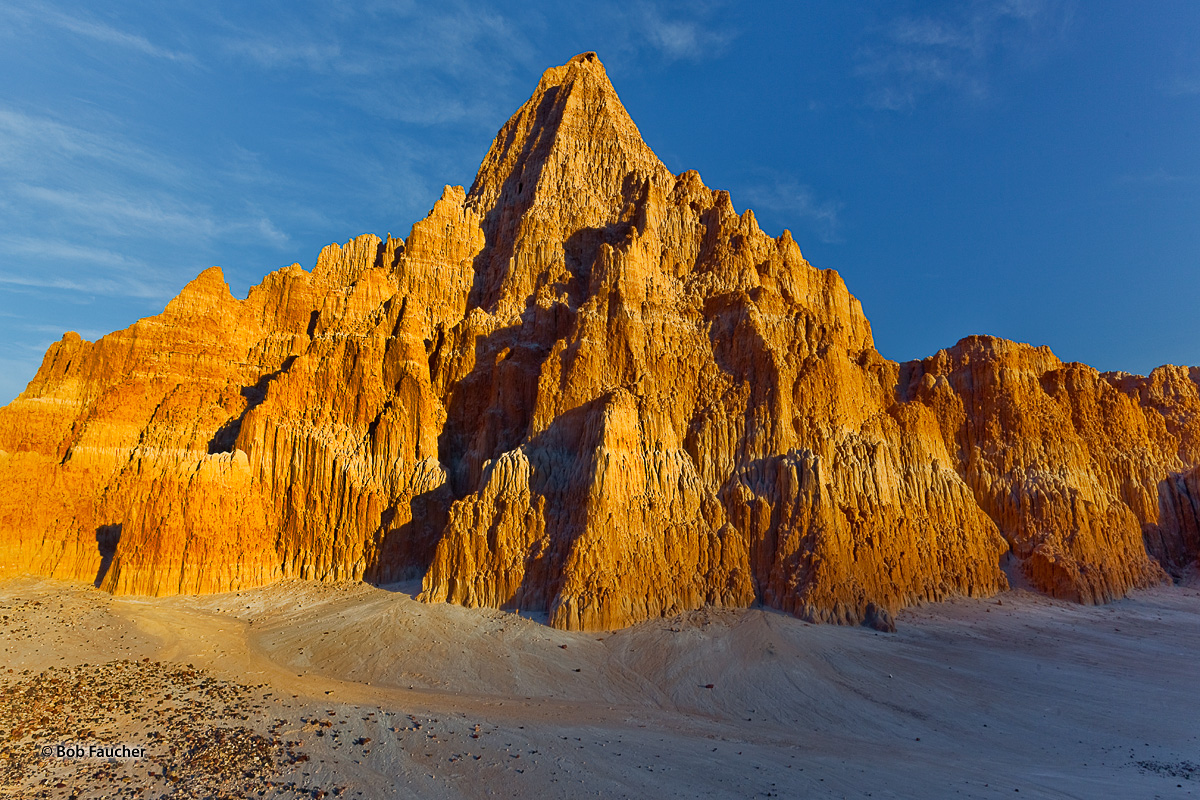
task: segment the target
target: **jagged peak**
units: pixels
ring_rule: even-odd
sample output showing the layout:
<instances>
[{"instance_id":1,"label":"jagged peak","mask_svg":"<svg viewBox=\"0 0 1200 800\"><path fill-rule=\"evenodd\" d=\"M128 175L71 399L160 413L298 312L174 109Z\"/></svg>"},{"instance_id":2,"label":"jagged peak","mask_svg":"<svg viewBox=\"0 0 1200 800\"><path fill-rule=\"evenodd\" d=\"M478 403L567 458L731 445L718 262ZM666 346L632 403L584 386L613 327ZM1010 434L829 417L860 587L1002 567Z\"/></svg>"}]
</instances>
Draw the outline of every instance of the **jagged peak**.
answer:
<instances>
[{"instance_id":1,"label":"jagged peak","mask_svg":"<svg viewBox=\"0 0 1200 800\"><path fill-rule=\"evenodd\" d=\"M376 265L383 242L376 234L363 234L342 245L333 242L322 249L312 272L314 278L327 284L343 287L353 283L364 270Z\"/></svg>"},{"instance_id":2,"label":"jagged peak","mask_svg":"<svg viewBox=\"0 0 1200 800\"><path fill-rule=\"evenodd\" d=\"M539 83L539 90L552 86L557 86L567 82L569 73L573 71L587 71L598 75L608 82L607 73L597 54L593 50L573 56L566 64L549 68L545 70ZM608 86L611 88L611 81Z\"/></svg>"},{"instance_id":3,"label":"jagged peak","mask_svg":"<svg viewBox=\"0 0 1200 800\"><path fill-rule=\"evenodd\" d=\"M212 301L222 301L233 296L224 277L222 268L218 266L211 266L203 271L183 288L178 295L169 302L167 307L167 311L180 304L191 305L206 298Z\"/></svg>"},{"instance_id":4,"label":"jagged peak","mask_svg":"<svg viewBox=\"0 0 1200 800\"><path fill-rule=\"evenodd\" d=\"M604 230L623 221L631 201L649 181L671 188L676 178L647 145L617 95L598 56L585 52L563 65L546 71L533 94L499 131L481 165L464 205L479 216L489 250L475 265L477 276L471 302L501 314L519 313L540 282L564 280L572 268L586 272L588 264L567 265L562 248L523 248L526 235L543 242L566 242L582 229ZM538 256L514 261L513 254L523 249Z\"/></svg>"},{"instance_id":5,"label":"jagged peak","mask_svg":"<svg viewBox=\"0 0 1200 800\"><path fill-rule=\"evenodd\" d=\"M560 199L576 203L589 197L602 204L620 194L624 177L631 172L667 176L671 174L648 146L617 95L600 60L594 52L579 54L563 65L546 70L533 94L499 131L481 165L467 198L485 214L499 204L529 207L535 199L544 202Z\"/></svg>"}]
</instances>

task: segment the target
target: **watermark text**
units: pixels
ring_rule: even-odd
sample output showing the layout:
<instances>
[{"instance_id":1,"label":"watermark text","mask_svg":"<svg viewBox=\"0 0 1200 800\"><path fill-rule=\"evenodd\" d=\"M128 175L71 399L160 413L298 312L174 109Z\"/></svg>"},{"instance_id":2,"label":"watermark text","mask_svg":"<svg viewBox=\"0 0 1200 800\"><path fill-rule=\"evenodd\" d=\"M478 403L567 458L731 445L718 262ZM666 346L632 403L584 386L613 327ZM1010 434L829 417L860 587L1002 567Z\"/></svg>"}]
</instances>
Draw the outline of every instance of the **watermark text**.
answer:
<instances>
[{"instance_id":1,"label":"watermark text","mask_svg":"<svg viewBox=\"0 0 1200 800\"><path fill-rule=\"evenodd\" d=\"M79 744L65 743L54 745L43 745L40 749L40 755L44 758L75 759L86 758L128 760L146 758L146 751L145 747L123 745L89 744Z\"/></svg>"}]
</instances>

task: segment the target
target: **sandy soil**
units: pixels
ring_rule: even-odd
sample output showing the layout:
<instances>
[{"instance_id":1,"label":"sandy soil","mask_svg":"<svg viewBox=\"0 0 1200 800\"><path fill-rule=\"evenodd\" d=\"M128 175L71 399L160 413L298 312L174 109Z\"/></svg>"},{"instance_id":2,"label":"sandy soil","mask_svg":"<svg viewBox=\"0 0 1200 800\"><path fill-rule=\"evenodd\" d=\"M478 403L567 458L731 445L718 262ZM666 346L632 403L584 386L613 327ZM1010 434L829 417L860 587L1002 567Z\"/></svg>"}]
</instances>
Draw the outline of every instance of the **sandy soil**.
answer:
<instances>
[{"instance_id":1,"label":"sandy soil","mask_svg":"<svg viewBox=\"0 0 1200 800\"><path fill-rule=\"evenodd\" d=\"M4 741L0 796L23 797L753 797L921 797L1172 798L1200 794L1200 718L1195 711L1200 649L1200 591L1194 585L1150 590L1105 607L1078 607L1018 590L987 601L962 600L901 612L897 634L808 624L771 611L706 609L608 634L567 633L515 614L414 602L415 584L386 587L285 583L241 593L168 599L118 598L75 584L29 579L0 583L0 741ZM144 747L145 756L111 759L40 756L42 747L88 743Z\"/></svg>"}]
</instances>

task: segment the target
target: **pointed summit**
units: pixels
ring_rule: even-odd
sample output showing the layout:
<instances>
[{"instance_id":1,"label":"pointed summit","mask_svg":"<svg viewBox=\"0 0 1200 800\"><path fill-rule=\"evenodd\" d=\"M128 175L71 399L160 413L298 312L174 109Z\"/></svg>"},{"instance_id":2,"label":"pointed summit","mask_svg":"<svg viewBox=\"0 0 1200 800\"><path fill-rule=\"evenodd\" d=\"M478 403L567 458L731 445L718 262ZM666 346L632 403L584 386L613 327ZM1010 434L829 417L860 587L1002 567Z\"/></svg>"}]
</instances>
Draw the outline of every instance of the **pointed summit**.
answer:
<instances>
[{"instance_id":1,"label":"pointed summit","mask_svg":"<svg viewBox=\"0 0 1200 800\"><path fill-rule=\"evenodd\" d=\"M593 206L598 213L615 202L619 208L625 177L634 172L645 178L655 174L667 177L672 175L644 141L621 102L595 52L577 55L566 64L546 70L532 96L500 130L482 163L468 197L485 213L500 204L525 206L568 199L573 206Z\"/></svg>"},{"instance_id":2,"label":"pointed summit","mask_svg":"<svg viewBox=\"0 0 1200 800\"><path fill-rule=\"evenodd\" d=\"M589 269L590 263L568 265L561 245L549 252L546 247L523 247L525 237L532 236L542 243L565 242L581 230L604 231L620 221L649 180L670 187L675 177L646 144L621 102L596 54L589 51L545 72L533 94L501 129L483 161L465 203L481 215L485 237L492 246L477 266L480 290L472 300L486 309L518 313L542 277L571 280L565 273ZM515 253L538 253L536 257L514 260Z\"/></svg>"}]
</instances>

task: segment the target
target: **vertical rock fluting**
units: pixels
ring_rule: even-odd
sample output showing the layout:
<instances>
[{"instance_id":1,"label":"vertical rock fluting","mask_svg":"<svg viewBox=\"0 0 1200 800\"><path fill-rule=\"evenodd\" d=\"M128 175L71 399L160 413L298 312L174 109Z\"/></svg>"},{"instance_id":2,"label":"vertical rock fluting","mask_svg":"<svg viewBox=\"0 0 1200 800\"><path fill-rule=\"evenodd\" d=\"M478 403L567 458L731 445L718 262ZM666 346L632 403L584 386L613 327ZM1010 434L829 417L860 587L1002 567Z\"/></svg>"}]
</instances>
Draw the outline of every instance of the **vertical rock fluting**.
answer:
<instances>
[{"instance_id":1,"label":"vertical rock fluting","mask_svg":"<svg viewBox=\"0 0 1200 800\"><path fill-rule=\"evenodd\" d=\"M693 171L674 177L650 153L592 57L547 73L533 98L499 134L467 201L483 211L490 245L477 276L479 309L453 341L449 364L473 363L469 372L449 376L452 415L479 422L452 425L447 453L460 495L425 580L425 598L469 604L547 606L553 625L602 628L709 603L745 605L758 596L771 605L818 619L860 620L872 604L887 609L953 592L991 594L1004 584L997 559L1006 546L941 451L943 468L929 468L928 445L908 441L907 428L937 426L914 410L888 415L897 370L874 353L868 322L836 273L811 268L787 233L775 240L761 232L751 212L736 213L727 193L708 190ZM514 206L494 205L515 190Z\"/></svg>"},{"instance_id":2,"label":"vertical rock fluting","mask_svg":"<svg viewBox=\"0 0 1200 800\"><path fill-rule=\"evenodd\" d=\"M1195 560L1198 551L1191 502L1200 429L1200 389L1193 374L1170 367L1159 368L1149 378L1101 373L1082 364L1062 364L1049 350L987 337L970 337L924 361L904 364L901 392L936 411L945 443L959 452L958 467L980 505L996 521L1035 584L1049 593L1087 603L1104 602L1123 595L1127 589L1164 580L1164 566L1176 571Z\"/></svg>"},{"instance_id":3,"label":"vertical rock fluting","mask_svg":"<svg viewBox=\"0 0 1200 800\"><path fill-rule=\"evenodd\" d=\"M366 236L324 249L310 273L297 265L272 273L243 300L233 299L217 269L204 272L159 314L91 344L70 333L51 348L30 387L0 413L0 555L4 568L93 581L116 593L218 592L288 577L385 581L422 574L424 600L545 611L553 625L574 629L611 628L707 604L745 606L757 601L810 619L886 626L899 607L955 594L990 595L1007 585L999 561L1010 550L1034 584L1055 595L1098 603L1188 567L1200 548L1200 400L1195 371L1165 367L1142 379L1061 363L1047 350L976 336L921 362L898 365L875 352L869 324L838 274L810 266L788 233L773 239L692 171L672 175L643 141L593 53L546 72L532 97L499 132L469 192L451 186L404 241Z\"/></svg>"}]
</instances>

